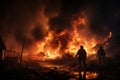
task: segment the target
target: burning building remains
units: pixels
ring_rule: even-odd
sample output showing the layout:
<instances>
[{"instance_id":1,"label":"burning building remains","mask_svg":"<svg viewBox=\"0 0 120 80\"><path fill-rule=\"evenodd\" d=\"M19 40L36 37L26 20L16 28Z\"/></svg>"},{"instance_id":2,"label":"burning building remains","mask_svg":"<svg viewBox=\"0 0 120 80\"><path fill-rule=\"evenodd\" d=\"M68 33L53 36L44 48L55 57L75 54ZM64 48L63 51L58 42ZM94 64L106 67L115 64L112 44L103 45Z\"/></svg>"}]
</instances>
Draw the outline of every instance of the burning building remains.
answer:
<instances>
[{"instance_id":1,"label":"burning building remains","mask_svg":"<svg viewBox=\"0 0 120 80\"><path fill-rule=\"evenodd\" d=\"M120 40L119 30L118 26L120 25L119 22L120 17L119 13L120 13L119 9L119 5L117 1L111 1L113 0L108 1L100 0L102 1L96 0L97 1L81 0L48 0L12 0L13 1L7 0L5 1L1 0L0 3L0 11L1 9L0 18L0 34L6 46L6 48L5 55L10 56L19 56L20 60L29 61L41 61L39 66L44 66L44 67L52 65L46 61L50 61L55 60L54 65L59 62L59 64L64 63L64 64L68 61L69 61L67 66L64 71L69 70L68 68L72 67L72 68L76 66L69 64L70 60L71 59L74 63L75 58L74 58L81 44L82 45L83 45L87 53L87 59L91 60L87 62L93 61L96 60L96 56L99 44L103 46L106 52L107 60L109 61L109 58L114 57L114 59L113 63L116 62L116 65L118 69L119 65L117 65L119 58L118 59L119 53L119 38ZM96 68L91 70L94 70L96 69L101 70L98 65L97 66L95 62L93 65L87 67L90 68L96 66ZM85 72L90 75L90 74L95 75L95 77L99 75L96 71L95 73ZM55 67L55 70L59 68L60 70L61 66L56 65L59 67ZM73 72L73 74L78 76L78 71L77 73ZM109 62L107 66L111 65L112 63L112 59L110 64ZM47 63L43 63L45 60L46 62ZM88 64L92 64L92 62L91 63ZM34 73L37 74L37 72ZM58 60L60 59L61 61Z\"/></svg>"},{"instance_id":2,"label":"burning building remains","mask_svg":"<svg viewBox=\"0 0 120 80\"><path fill-rule=\"evenodd\" d=\"M90 18L89 16L92 16L88 13L90 13L88 9L84 9L83 5L82 3L79 7L74 5L74 7L73 8L69 5L73 2L70 1L70 2L66 0L64 4L63 5L61 0L52 2L48 0L44 1L40 0L42 1L36 1L32 3L27 1L15 1L8 3L9 1L5 3L4 1L4 5L3 8L5 9L4 13L5 13L2 21L1 28L1 33L8 49L12 49L20 52L21 48L21 43L25 40L24 58L25 59L29 58L32 59L37 59L41 60L46 59L52 59L61 58L63 54L69 54L73 56L77 53L76 52L80 45L84 45L86 50L87 50L88 56L96 53L96 49L94 48L99 44L100 44L104 45L106 49L107 48L109 44L107 41L112 36L112 32L109 29L107 25L103 25L97 26L95 27L98 27L98 32L94 32L94 29L92 30ZM69 11L68 7L72 8ZM72 10L75 8L76 8L76 10ZM66 3L69 2L68 4Z\"/></svg>"}]
</instances>

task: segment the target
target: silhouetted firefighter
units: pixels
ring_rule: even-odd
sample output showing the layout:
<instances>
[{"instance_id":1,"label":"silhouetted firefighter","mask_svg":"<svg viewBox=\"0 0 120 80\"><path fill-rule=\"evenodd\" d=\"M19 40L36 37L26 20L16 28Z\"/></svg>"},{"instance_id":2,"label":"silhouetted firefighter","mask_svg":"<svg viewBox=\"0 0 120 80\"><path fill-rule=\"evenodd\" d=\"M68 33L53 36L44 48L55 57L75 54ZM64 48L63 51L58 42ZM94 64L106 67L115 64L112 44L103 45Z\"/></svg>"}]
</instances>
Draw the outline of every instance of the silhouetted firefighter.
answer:
<instances>
[{"instance_id":1,"label":"silhouetted firefighter","mask_svg":"<svg viewBox=\"0 0 120 80\"><path fill-rule=\"evenodd\" d=\"M2 53L5 48L6 50L6 47L2 38L0 34L0 63L2 60Z\"/></svg>"},{"instance_id":2,"label":"silhouetted firefighter","mask_svg":"<svg viewBox=\"0 0 120 80\"><path fill-rule=\"evenodd\" d=\"M80 69L83 63L84 69L85 74L86 72L86 68L85 70L86 66L86 60L87 56L86 55L86 51L82 45L81 44L80 48L77 53L76 56L78 58L79 66L79 78L82 78L81 69ZM85 76L84 77L85 79Z\"/></svg>"},{"instance_id":3,"label":"silhouetted firefighter","mask_svg":"<svg viewBox=\"0 0 120 80\"><path fill-rule=\"evenodd\" d=\"M98 50L97 53L97 57L100 64L105 64L105 51L101 45L100 45Z\"/></svg>"}]
</instances>

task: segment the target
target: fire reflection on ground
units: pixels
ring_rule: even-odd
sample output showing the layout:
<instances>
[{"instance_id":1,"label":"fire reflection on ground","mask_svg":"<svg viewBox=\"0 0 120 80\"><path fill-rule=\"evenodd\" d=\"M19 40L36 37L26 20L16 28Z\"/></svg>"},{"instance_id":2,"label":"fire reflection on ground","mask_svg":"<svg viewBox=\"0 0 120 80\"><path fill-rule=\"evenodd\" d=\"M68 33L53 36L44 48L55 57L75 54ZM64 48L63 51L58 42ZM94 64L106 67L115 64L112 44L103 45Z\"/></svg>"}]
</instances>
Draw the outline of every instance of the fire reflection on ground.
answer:
<instances>
[{"instance_id":1,"label":"fire reflection on ground","mask_svg":"<svg viewBox=\"0 0 120 80\"><path fill-rule=\"evenodd\" d=\"M94 79L98 78L99 74L96 72L91 72L87 71L86 74L86 79ZM74 71L70 73L75 76L77 78L79 78L79 72L77 72ZM83 78L83 76L84 72L81 72ZM72 80L74 79L72 77L72 79ZM70 79L70 80L71 80L71 79Z\"/></svg>"},{"instance_id":2,"label":"fire reflection on ground","mask_svg":"<svg viewBox=\"0 0 120 80\"><path fill-rule=\"evenodd\" d=\"M71 70L75 67L72 68L68 66L62 65L58 65L47 62L42 62L44 61L38 63L43 67L46 67L52 70L55 70L59 72L66 72L66 74L74 76L75 77L68 79L71 80L75 80L79 78L79 72L75 70ZM85 76L87 80L94 79L98 78L99 74L97 72L93 71L86 71L86 72ZM84 71L81 72L83 78L84 75ZM77 68L77 67L76 66L76 68Z\"/></svg>"}]
</instances>

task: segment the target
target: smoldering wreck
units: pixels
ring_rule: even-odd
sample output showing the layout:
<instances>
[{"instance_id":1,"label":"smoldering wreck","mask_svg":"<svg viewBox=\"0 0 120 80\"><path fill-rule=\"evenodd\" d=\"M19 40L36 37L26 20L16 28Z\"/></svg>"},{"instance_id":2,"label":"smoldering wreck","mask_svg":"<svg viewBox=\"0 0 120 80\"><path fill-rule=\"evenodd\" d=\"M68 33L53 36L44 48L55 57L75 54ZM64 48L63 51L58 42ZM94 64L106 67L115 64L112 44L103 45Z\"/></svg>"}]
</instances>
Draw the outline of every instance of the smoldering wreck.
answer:
<instances>
[{"instance_id":1,"label":"smoldering wreck","mask_svg":"<svg viewBox=\"0 0 120 80\"><path fill-rule=\"evenodd\" d=\"M105 8L106 13L101 13L102 9L104 12L104 8L106 5L103 5L104 1L96 1L90 2L86 0L82 0L78 1L76 0L72 1L66 0L56 0L58 1L52 0L35 0L37 1L28 0L24 1L24 0L17 1L13 0L11 1L7 0L5 1L1 1L1 8L0 18L1 16L0 23L0 34L1 38L0 43L0 47L4 45L6 48L2 48L0 66L0 80L9 80L7 79L16 80L72 80L79 80L79 69L78 62L75 56L80 45L84 45L84 47L87 53L87 66L85 71L81 66L81 72L82 76L85 76L84 80L119 80L120 67L119 62L119 52L120 52L118 43L119 39L119 34L116 38L116 31L112 30L111 26L112 24L108 19L110 14L110 17L113 13L109 11L109 7L112 3L111 2L107 2L107 8ZM103 45L106 52L106 64L104 65L99 64L96 57L96 53L98 49L99 45ZM109 14L107 18L103 16ZM94 6L93 3L99 4ZM118 5L115 1L114 4ZM118 16L116 11L116 15ZM109 24L107 23L111 23L111 25Z\"/></svg>"}]
</instances>

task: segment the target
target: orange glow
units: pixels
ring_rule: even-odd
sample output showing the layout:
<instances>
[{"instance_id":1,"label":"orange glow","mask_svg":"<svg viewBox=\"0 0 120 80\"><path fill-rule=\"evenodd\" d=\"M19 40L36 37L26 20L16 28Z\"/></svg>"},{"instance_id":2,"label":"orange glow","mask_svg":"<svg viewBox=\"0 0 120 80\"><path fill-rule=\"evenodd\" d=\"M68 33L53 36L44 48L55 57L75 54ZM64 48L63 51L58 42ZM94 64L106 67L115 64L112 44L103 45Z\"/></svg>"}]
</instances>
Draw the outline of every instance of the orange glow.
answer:
<instances>
[{"instance_id":1,"label":"orange glow","mask_svg":"<svg viewBox=\"0 0 120 80\"><path fill-rule=\"evenodd\" d=\"M86 22L87 17L84 12L82 12L76 15L73 16L76 18L77 16L77 19L75 19L73 17L72 24L73 28L74 27L78 25L86 25L87 21Z\"/></svg>"},{"instance_id":2,"label":"orange glow","mask_svg":"<svg viewBox=\"0 0 120 80\"><path fill-rule=\"evenodd\" d=\"M98 73L94 72L88 72L87 70L86 75L86 79L94 79L98 77L100 75ZM72 72L73 75L76 75L77 78L79 78L79 72ZM83 77L84 72L81 72L81 73Z\"/></svg>"},{"instance_id":3,"label":"orange glow","mask_svg":"<svg viewBox=\"0 0 120 80\"><path fill-rule=\"evenodd\" d=\"M109 36L107 37L111 38L112 36L112 32L109 32Z\"/></svg>"},{"instance_id":4,"label":"orange glow","mask_svg":"<svg viewBox=\"0 0 120 80\"><path fill-rule=\"evenodd\" d=\"M94 72L87 72L86 75L86 79L93 79L98 77L98 73Z\"/></svg>"},{"instance_id":5,"label":"orange glow","mask_svg":"<svg viewBox=\"0 0 120 80\"><path fill-rule=\"evenodd\" d=\"M98 40L95 36L95 35L90 32L88 25L87 17L85 13L83 12L81 12L76 15L75 14L71 20L71 26L73 26L69 29L66 29L58 33L54 32L56 31L50 31L48 28L48 32L45 38L42 40L35 42L34 48L36 49L32 52L35 59L44 60L48 59L52 59L61 58L63 53L64 55L65 53L69 54L73 56L75 56L75 53L76 55L78 48L79 50L80 45L83 45L87 52L87 56L91 55L92 54L96 54L95 48L94 50L93 47L95 47L98 43L102 44L103 43L109 38L111 38L112 34L112 32L109 33L109 35L103 38L101 39L103 40Z\"/></svg>"}]
</instances>

